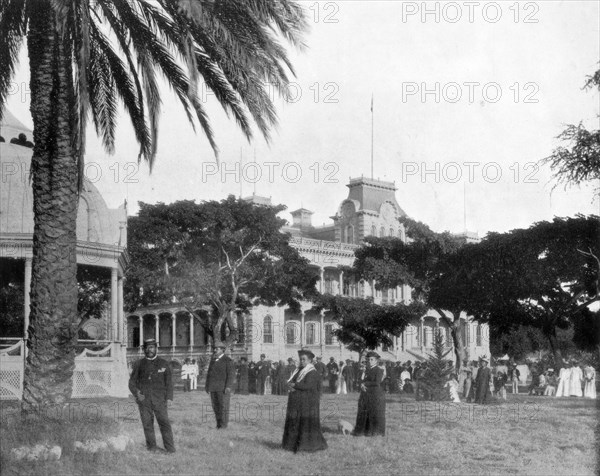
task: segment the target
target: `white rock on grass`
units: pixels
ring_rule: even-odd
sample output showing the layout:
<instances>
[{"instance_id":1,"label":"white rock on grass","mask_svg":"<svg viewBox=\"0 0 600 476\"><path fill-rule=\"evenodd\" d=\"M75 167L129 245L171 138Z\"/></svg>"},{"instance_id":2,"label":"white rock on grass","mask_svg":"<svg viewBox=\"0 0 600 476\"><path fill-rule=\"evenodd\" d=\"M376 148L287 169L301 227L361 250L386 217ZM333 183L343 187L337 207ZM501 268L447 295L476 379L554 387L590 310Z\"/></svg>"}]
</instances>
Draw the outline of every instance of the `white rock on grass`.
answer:
<instances>
[{"instance_id":1,"label":"white rock on grass","mask_svg":"<svg viewBox=\"0 0 600 476\"><path fill-rule=\"evenodd\" d=\"M119 435L119 436L107 438L107 443L109 448L115 451L121 452L125 451L127 447L133 440L127 435Z\"/></svg>"},{"instance_id":2,"label":"white rock on grass","mask_svg":"<svg viewBox=\"0 0 600 476\"><path fill-rule=\"evenodd\" d=\"M84 442L76 441L74 446L76 450L78 450L89 453L96 453L100 451L106 450L108 449L108 445L105 441L95 439L91 440L88 440Z\"/></svg>"},{"instance_id":3,"label":"white rock on grass","mask_svg":"<svg viewBox=\"0 0 600 476\"><path fill-rule=\"evenodd\" d=\"M31 461L50 460L59 460L62 454L62 450L60 446L52 446L39 444L34 446L25 446L11 449L11 454L14 459Z\"/></svg>"}]
</instances>

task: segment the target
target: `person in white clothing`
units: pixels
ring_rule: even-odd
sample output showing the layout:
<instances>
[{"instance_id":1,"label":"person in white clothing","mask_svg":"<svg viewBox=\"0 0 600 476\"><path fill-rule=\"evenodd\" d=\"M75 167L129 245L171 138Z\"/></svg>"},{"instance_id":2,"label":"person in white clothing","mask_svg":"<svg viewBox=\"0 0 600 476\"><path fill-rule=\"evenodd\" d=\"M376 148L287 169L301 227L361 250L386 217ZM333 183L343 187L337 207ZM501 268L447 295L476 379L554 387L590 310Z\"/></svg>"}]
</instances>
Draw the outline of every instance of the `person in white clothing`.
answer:
<instances>
[{"instance_id":1,"label":"person in white clothing","mask_svg":"<svg viewBox=\"0 0 600 476\"><path fill-rule=\"evenodd\" d=\"M458 385L457 375L454 373L452 373L448 381L445 385L449 390L450 396L450 397L453 403L460 403L460 400L458 391L459 383Z\"/></svg>"},{"instance_id":2,"label":"person in white clothing","mask_svg":"<svg viewBox=\"0 0 600 476\"><path fill-rule=\"evenodd\" d=\"M336 393L337 394L347 394L346 382L344 377L343 379L343 376L344 372L343 372L346 365L343 361L340 361L338 365L339 365L339 376L337 380Z\"/></svg>"},{"instance_id":3,"label":"person in white clothing","mask_svg":"<svg viewBox=\"0 0 600 476\"><path fill-rule=\"evenodd\" d=\"M569 391L571 368L561 367L559 374L559 379L557 387L555 397L564 397L569 396Z\"/></svg>"},{"instance_id":4,"label":"person in white clothing","mask_svg":"<svg viewBox=\"0 0 600 476\"><path fill-rule=\"evenodd\" d=\"M191 381L193 370L191 363L189 358L186 358L184 363L181 368L181 378L183 382L184 388L184 392L189 392L191 389Z\"/></svg>"},{"instance_id":5,"label":"person in white clothing","mask_svg":"<svg viewBox=\"0 0 600 476\"><path fill-rule=\"evenodd\" d=\"M583 373L576 360L571 361L571 369L569 391L569 396L573 396L582 397L582 387Z\"/></svg>"},{"instance_id":6,"label":"person in white clothing","mask_svg":"<svg viewBox=\"0 0 600 476\"><path fill-rule=\"evenodd\" d=\"M192 368L191 389L192 390L196 390L197 388L197 379L199 375L199 369L198 364L197 364L195 359L193 359L191 364Z\"/></svg>"},{"instance_id":7,"label":"person in white clothing","mask_svg":"<svg viewBox=\"0 0 600 476\"><path fill-rule=\"evenodd\" d=\"M588 363L584 369L584 380L585 384L583 393L586 398L596 399L596 390L595 373L595 369Z\"/></svg>"}]
</instances>

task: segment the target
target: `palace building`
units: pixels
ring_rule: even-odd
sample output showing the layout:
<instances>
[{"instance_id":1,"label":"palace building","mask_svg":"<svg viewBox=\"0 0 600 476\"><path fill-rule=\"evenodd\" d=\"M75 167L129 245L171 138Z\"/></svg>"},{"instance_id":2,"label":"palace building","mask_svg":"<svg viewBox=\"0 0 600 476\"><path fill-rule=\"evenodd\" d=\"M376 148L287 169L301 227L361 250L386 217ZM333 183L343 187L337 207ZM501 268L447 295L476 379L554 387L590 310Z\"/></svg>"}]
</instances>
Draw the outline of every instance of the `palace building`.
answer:
<instances>
[{"instance_id":1,"label":"palace building","mask_svg":"<svg viewBox=\"0 0 600 476\"><path fill-rule=\"evenodd\" d=\"M411 301L411 291L409 286L400 286L394 289L377 290L373 282L355 281L345 276L340 267L353 265L355 251L366 236L391 236L406 240L405 231L398 219L406 215L395 198L395 183L361 177L351 179L347 185L349 190L347 198L341 202L329 225L313 226L311 219L312 211L302 208L292 211L293 223L282 230L291 234L291 244L319 271L319 292L361 298L372 297L375 303L383 305ZM246 322L246 347L249 360L257 361L263 352L269 360L282 360L295 356L300 347L308 348L327 362L331 356L337 360L350 358L356 360L358 355L337 342L332 332L336 327L336 323L327 319L324 315L311 312L312 303L305 303L300 313L296 314L284 307L255 307ZM400 336L394 338L394 346L380 349L381 358L392 361L425 360L432 350L433 335L436 328L441 328L447 346L451 348L452 343L450 330L436 311L431 310L419 319L411 323ZM463 339L470 361L489 354L489 333L487 324L480 324L463 313L457 318L465 320ZM268 204L270 200L263 197L251 196L246 199L257 203ZM469 239L476 240L476 236L469 234ZM455 358L453 351L448 355Z\"/></svg>"}]
</instances>

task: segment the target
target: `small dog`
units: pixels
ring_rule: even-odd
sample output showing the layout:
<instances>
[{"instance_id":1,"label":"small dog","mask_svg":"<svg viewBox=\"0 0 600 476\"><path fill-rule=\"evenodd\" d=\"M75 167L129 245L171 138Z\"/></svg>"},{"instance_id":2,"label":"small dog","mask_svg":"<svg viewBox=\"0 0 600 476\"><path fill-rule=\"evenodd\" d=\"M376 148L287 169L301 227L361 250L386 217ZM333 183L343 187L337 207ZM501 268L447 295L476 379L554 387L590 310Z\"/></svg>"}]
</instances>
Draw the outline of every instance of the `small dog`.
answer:
<instances>
[{"instance_id":1,"label":"small dog","mask_svg":"<svg viewBox=\"0 0 600 476\"><path fill-rule=\"evenodd\" d=\"M354 430L354 426L346 420L340 419L338 423L338 431L344 435L347 436L351 435Z\"/></svg>"}]
</instances>

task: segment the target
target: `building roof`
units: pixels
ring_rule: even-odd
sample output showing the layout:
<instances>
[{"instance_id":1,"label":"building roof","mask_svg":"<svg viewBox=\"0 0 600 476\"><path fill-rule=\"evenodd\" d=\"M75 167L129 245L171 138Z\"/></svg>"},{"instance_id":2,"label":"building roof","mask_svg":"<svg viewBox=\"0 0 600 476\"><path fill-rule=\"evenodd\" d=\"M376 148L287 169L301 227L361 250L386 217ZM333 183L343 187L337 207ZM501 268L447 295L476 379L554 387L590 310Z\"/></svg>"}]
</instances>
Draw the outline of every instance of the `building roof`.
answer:
<instances>
[{"instance_id":1,"label":"building roof","mask_svg":"<svg viewBox=\"0 0 600 476\"><path fill-rule=\"evenodd\" d=\"M34 223L33 218L33 195L30 180L31 159L34 149L9 142L20 133L26 133L28 141L32 139L32 131L25 126L6 109L0 127L0 134L6 141L0 143L0 172L1 176L0 197L0 234L33 234ZM125 247L127 242L126 230L127 216L125 205L110 210L96 187L85 178L80 198L77 219L77 239L80 241Z\"/></svg>"}]
</instances>

